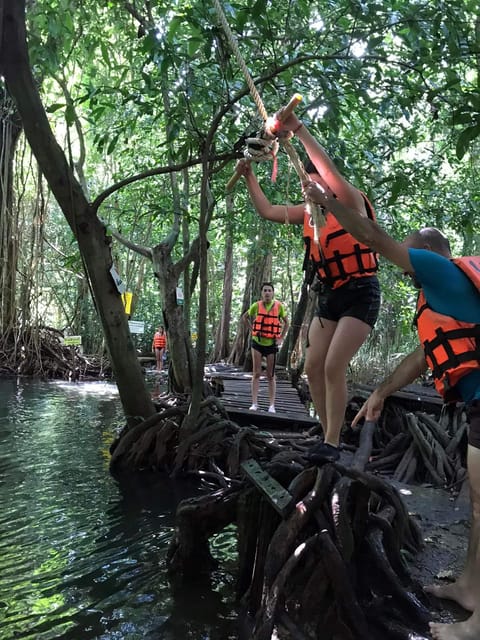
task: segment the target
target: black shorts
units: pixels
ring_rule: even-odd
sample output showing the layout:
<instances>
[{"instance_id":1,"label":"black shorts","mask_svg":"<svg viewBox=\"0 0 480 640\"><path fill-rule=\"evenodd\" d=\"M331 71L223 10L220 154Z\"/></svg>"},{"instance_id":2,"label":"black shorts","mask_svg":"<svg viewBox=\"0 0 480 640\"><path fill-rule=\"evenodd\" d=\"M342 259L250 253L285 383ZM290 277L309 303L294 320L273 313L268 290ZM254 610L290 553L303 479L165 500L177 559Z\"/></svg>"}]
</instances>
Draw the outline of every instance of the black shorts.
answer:
<instances>
[{"instance_id":1,"label":"black shorts","mask_svg":"<svg viewBox=\"0 0 480 640\"><path fill-rule=\"evenodd\" d=\"M263 356L267 356L272 354L276 354L278 352L278 348L275 344L266 346L267 345L262 345L257 342L253 340L251 342L251 348L256 350L260 352Z\"/></svg>"},{"instance_id":2,"label":"black shorts","mask_svg":"<svg viewBox=\"0 0 480 640\"><path fill-rule=\"evenodd\" d=\"M367 276L369 277L354 278L345 284L335 289L324 287L319 294L318 306L316 315L321 318L337 322L343 317L353 317L358 319L373 327L378 317L380 306L380 288L378 280L376 276Z\"/></svg>"},{"instance_id":3,"label":"black shorts","mask_svg":"<svg viewBox=\"0 0 480 640\"><path fill-rule=\"evenodd\" d=\"M480 449L480 400L476 399L468 406L467 411L467 416L469 423L468 441L469 445Z\"/></svg>"}]
</instances>

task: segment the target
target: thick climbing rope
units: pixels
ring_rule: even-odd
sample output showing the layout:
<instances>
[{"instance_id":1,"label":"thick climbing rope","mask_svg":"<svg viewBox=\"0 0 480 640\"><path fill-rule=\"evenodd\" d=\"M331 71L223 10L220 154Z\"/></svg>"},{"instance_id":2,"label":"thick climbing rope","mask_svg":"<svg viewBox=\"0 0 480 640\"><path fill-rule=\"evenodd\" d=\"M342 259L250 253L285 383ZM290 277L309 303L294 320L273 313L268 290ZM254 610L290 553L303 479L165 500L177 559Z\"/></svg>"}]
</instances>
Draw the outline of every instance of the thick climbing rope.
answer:
<instances>
[{"instance_id":1,"label":"thick climbing rope","mask_svg":"<svg viewBox=\"0 0 480 640\"><path fill-rule=\"evenodd\" d=\"M319 245L320 228L325 226L325 208L308 198L305 198L305 206L307 211L311 216L313 223L313 240L316 245ZM310 179L309 175L307 174L298 154L289 140L283 140L283 146L299 177L302 185L309 181Z\"/></svg>"},{"instance_id":2,"label":"thick climbing rope","mask_svg":"<svg viewBox=\"0 0 480 640\"><path fill-rule=\"evenodd\" d=\"M217 14L223 28L225 35L234 54L238 64L243 73L253 99L262 118L266 122L268 115L260 95L245 63L241 54L235 38L231 30L219 0L213 0ZM245 141L249 145L244 155L248 160L252 160L258 162L270 159L275 158L278 151L278 143L276 139L260 138L249 138Z\"/></svg>"},{"instance_id":3,"label":"thick climbing rope","mask_svg":"<svg viewBox=\"0 0 480 640\"><path fill-rule=\"evenodd\" d=\"M213 0L217 14L229 43L231 48L234 53L237 62L243 73L251 94L257 106L259 112L264 121L266 121L268 117L266 110L252 78L241 54L234 36L227 21L222 7L219 0Z\"/></svg>"},{"instance_id":4,"label":"thick climbing rope","mask_svg":"<svg viewBox=\"0 0 480 640\"><path fill-rule=\"evenodd\" d=\"M253 99L264 122L268 120L268 114L258 91L241 54L235 38L231 30L219 0L213 0L217 14L227 39L239 66L243 73ZM249 138L246 142L250 145L245 154L246 159L254 161L260 161L275 157L278 150L278 143L276 139L270 140L263 138ZM289 140L282 138L281 142L295 169L302 184L309 181L309 177L296 150ZM314 242L318 244L320 227L325 225L324 211L322 207L306 198L306 208L312 217L314 229Z\"/></svg>"}]
</instances>

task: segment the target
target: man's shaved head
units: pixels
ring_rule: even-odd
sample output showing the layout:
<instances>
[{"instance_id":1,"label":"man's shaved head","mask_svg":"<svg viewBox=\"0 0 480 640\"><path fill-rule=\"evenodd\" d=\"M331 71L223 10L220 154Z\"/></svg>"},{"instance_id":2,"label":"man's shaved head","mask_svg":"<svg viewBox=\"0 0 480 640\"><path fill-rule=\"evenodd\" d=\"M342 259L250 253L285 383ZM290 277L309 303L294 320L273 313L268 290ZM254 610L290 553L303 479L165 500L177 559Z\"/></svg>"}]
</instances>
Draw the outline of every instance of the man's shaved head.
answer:
<instances>
[{"instance_id":1,"label":"man's shaved head","mask_svg":"<svg viewBox=\"0 0 480 640\"><path fill-rule=\"evenodd\" d=\"M404 242L411 248L430 250L449 258L451 257L451 251L449 241L444 234L434 227L427 227L414 232L407 237Z\"/></svg>"}]
</instances>

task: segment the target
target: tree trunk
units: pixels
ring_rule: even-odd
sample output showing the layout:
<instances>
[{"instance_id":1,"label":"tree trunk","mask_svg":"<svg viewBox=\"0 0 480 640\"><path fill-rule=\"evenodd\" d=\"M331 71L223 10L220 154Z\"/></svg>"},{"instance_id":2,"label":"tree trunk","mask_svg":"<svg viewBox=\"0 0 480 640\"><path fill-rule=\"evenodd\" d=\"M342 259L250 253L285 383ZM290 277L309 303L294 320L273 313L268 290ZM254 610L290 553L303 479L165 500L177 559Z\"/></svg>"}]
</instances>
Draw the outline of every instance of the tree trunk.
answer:
<instances>
[{"instance_id":1,"label":"tree trunk","mask_svg":"<svg viewBox=\"0 0 480 640\"><path fill-rule=\"evenodd\" d=\"M191 342L184 321L183 306L178 304L176 293L179 275L172 262L170 249L164 243L152 248L152 256L154 273L158 280L161 300L163 301L163 315L168 338L168 346L173 372L173 379L169 381L173 390L180 393L190 393L192 388L192 359Z\"/></svg>"},{"instance_id":2,"label":"tree trunk","mask_svg":"<svg viewBox=\"0 0 480 640\"><path fill-rule=\"evenodd\" d=\"M18 247L17 216L14 210L13 201L13 162L16 145L22 129L20 117L8 95L1 91L2 108L0 114L0 238L0 289L2 293L0 307L0 327L2 331L15 328L17 321L16 282L18 255Z\"/></svg>"},{"instance_id":3,"label":"tree trunk","mask_svg":"<svg viewBox=\"0 0 480 640\"><path fill-rule=\"evenodd\" d=\"M287 366L290 354L291 354L297 343L305 316L309 297L308 285L303 280L298 302L285 339L278 355L277 361L280 366Z\"/></svg>"},{"instance_id":4,"label":"tree trunk","mask_svg":"<svg viewBox=\"0 0 480 640\"><path fill-rule=\"evenodd\" d=\"M217 362L226 359L230 351L230 330L232 299L233 261L233 225L227 221L225 245L224 271L222 305L221 314L218 322L213 357L213 361ZM226 199L226 203L227 215L233 215L233 201L232 194L227 194Z\"/></svg>"},{"instance_id":5,"label":"tree trunk","mask_svg":"<svg viewBox=\"0 0 480 640\"><path fill-rule=\"evenodd\" d=\"M249 336L240 318L248 309L252 303L260 298L261 288L262 282L271 280L271 272L272 258L271 253L265 253L261 249L265 244L261 226L257 244L253 246L249 253L246 274L246 282L241 313L238 323L238 328L237 332L228 361L237 365L243 365L246 370L251 370L251 356L248 348L249 344Z\"/></svg>"},{"instance_id":6,"label":"tree trunk","mask_svg":"<svg viewBox=\"0 0 480 640\"><path fill-rule=\"evenodd\" d=\"M25 0L6 0L3 5L2 22L3 27L0 54L1 71L5 78L9 92L15 100L29 143L43 173L77 240L89 277L97 311L100 317L122 403L127 419L132 420L140 416L146 418L156 411L145 385L140 366L129 331L121 297L110 271L112 264L110 241L104 225L86 198L51 130L30 69L26 39L25 16Z\"/></svg>"}]
</instances>

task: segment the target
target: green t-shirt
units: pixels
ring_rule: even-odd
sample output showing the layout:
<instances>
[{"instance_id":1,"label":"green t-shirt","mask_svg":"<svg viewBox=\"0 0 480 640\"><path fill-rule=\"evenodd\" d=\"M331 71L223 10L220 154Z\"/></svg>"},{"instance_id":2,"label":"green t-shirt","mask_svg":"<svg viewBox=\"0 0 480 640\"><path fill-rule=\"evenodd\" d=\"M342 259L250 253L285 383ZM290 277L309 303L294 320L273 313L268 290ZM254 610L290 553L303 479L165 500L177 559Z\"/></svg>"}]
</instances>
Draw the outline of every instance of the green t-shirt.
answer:
<instances>
[{"instance_id":1,"label":"green t-shirt","mask_svg":"<svg viewBox=\"0 0 480 640\"><path fill-rule=\"evenodd\" d=\"M258 336L252 336L252 340L259 344L263 346L271 346L275 344L275 339L271 338L265 338ZM248 310L249 317L253 320L257 317L258 311L259 301L257 301L251 305L251 306ZM280 320L281 319L286 317L286 311L283 304L279 302L278 316ZM272 308L276 301L274 298L270 304L266 304L265 308L267 312Z\"/></svg>"}]
</instances>

